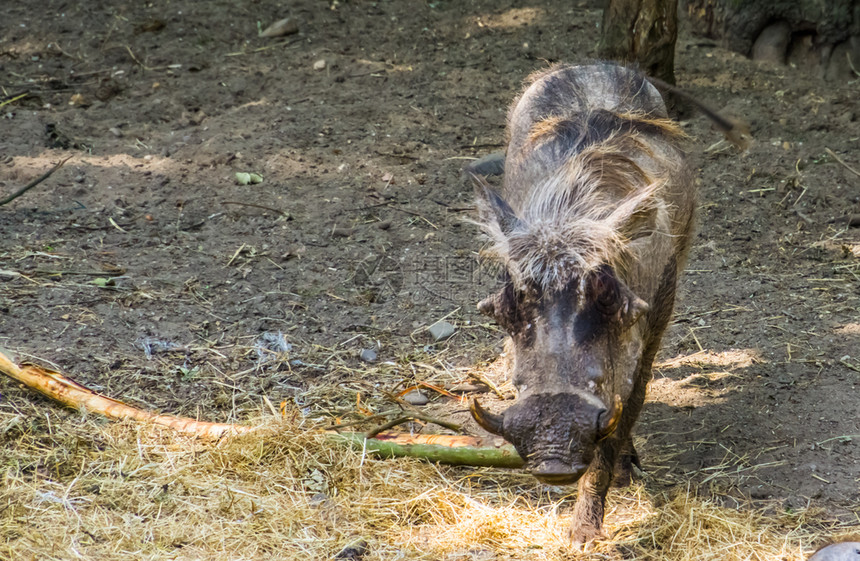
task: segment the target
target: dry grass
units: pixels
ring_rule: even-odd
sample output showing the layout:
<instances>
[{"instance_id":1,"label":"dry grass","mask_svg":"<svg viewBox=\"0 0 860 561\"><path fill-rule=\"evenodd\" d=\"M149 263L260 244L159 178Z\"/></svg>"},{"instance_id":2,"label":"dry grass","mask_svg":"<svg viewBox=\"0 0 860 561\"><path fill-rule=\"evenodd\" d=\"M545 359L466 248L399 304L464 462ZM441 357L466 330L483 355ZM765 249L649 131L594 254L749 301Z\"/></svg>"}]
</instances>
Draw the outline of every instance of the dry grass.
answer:
<instances>
[{"instance_id":1,"label":"dry grass","mask_svg":"<svg viewBox=\"0 0 860 561\"><path fill-rule=\"evenodd\" d=\"M750 510L725 508L682 490L667 497L649 490L647 483L611 493L607 518L607 538L584 553L571 551L565 538L572 497L544 487L520 473L441 467L410 459L378 460L333 444L312 427L275 418L262 419L260 432L210 445L157 427L127 423L113 424L50 408L42 418L7 413L0 417L2 488L0 492L0 558L29 559L303 559L330 559L346 545L361 539L367 541L366 559L534 559L801 560L816 540L803 515L771 517Z\"/></svg>"}]
</instances>

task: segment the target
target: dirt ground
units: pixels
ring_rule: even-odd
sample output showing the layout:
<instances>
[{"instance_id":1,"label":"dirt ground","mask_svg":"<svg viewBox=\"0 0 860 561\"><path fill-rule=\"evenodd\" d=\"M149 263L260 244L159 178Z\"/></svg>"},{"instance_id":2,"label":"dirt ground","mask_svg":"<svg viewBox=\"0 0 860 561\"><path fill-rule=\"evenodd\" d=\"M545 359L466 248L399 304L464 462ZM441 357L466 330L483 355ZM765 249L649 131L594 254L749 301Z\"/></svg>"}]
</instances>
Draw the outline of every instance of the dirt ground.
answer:
<instances>
[{"instance_id":1,"label":"dirt ground","mask_svg":"<svg viewBox=\"0 0 860 561\"><path fill-rule=\"evenodd\" d=\"M472 189L460 176L464 162L502 148L506 108L529 73L556 61L586 61L595 56L601 10L586 3L535 1L272 1L68 2L46 0L36 9L21 1L0 4L0 85L5 99L28 94L0 108L0 198L71 156L47 181L0 209L0 345L18 358L55 366L90 387L142 407L219 421L239 421L282 401L324 424L364 406L377 411L391 406L388 395L420 381L448 387L469 380L469 369L479 365L507 392L503 371L483 368L501 349L502 334L474 309L495 284L494 275L476 262L482 242L471 223ZM860 231L848 225L860 204L860 150L860 84L823 82L804 69L760 65L704 39L683 34L677 49L677 83L701 99L750 121L756 141L747 154L713 146L720 138L700 116L687 121L691 156L700 168L699 227L645 410L635 432L650 486L667 487L692 485L725 503L787 511L817 507L822 518L856 523L860 510L860 417L857 413L860 371ZM8 381L0 381L0 411L41 417L55 406ZM258 30L283 17L295 18L299 33L273 38L258 38ZM434 343L426 328L442 318L457 326L454 336ZM457 406L432 393L438 411L461 416ZM236 172L259 173L263 183L238 185ZM363 361L360 352L373 349L376 362Z\"/></svg>"}]
</instances>

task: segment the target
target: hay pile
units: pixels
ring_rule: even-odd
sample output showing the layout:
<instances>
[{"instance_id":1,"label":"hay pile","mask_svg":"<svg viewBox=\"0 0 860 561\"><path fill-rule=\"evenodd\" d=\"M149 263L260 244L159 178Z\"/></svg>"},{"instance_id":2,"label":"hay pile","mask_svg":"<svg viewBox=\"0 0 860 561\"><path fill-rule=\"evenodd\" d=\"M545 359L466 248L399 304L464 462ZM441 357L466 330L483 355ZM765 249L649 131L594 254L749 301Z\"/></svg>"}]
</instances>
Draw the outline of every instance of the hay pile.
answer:
<instances>
[{"instance_id":1,"label":"hay pile","mask_svg":"<svg viewBox=\"0 0 860 561\"><path fill-rule=\"evenodd\" d=\"M67 411L43 408L25 414L0 414L0 451L3 485L0 495L0 559L181 559L332 559L347 546L363 559L533 559L802 560L816 541L802 513L780 518L720 507L685 491L665 497L642 484L611 493L607 515L608 540L594 544L586 553L571 552L565 538L572 496L541 486L520 472L438 466L413 459L378 460L336 444L300 422L271 417L259 420L259 432L216 443L207 443L154 426L129 423L113 423Z\"/></svg>"}]
</instances>

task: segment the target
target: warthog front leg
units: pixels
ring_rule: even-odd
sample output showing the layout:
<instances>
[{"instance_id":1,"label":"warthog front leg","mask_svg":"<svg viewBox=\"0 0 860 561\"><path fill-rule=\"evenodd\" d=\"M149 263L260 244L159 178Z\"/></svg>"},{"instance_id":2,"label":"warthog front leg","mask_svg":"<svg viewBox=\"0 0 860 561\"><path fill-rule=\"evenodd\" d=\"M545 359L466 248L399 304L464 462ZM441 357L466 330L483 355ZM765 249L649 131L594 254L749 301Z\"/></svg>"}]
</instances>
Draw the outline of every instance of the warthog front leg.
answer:
<instances>
[{"instance_id":1,"label":"warthog front leg","mask_svg":"<svg viewBox=\"0 0 860 561\"><path fill-rule=\"evenodd\" d=\"M621 447L614 470L614 475L612 481L612 487L621 488L629 486L634 481L634 466L641 471L642 469L637 451L636 451L632 441L632 437L628 435Z\"/></svg>"},{"instance_id":2,"label":"warthog front leg","mask_svg":"<svg viewBox=\"0 0 860 561\"><path fill-rule=\"evenodd\" d=\"M612 472L618 452L619 442L613 438L605 441L598 447L594 458L586 474L580 479L578 487L578 494L573 513L573 520L569 532L569 537L575 546L580 546L596 538L603 537L602 528L603 523L605 498L609 488L612 477Z\"/></svg>"},{"instance_id":3,"label":"warthog front leg","mask_svg":"<svg viewBox=\"0 0 860 561\"><path fill-rule=\"evenodd\" d=\"M639 459L632 442L631 431L644 403L646 386L650 378L650 357L640 368L636 381L616 432L598 445L595 456L586 473L580 480L578 497L574 508L573 521L570 530L570 538L576 546L602 536L602 528L605 500L609 487L613 480L613 473L617 462L623 471L615 473L615 480L628 485L633 464L638 465Z\"/></svg>"},{"instance_id":4,"label":"warthog front leg","mask_svg":"<svg viewBox=\"0 0 860 561\"><path fill-rule=\"evenodd\" d=\"M633 482L633 465L642 470L639 456L633 444L631 432L634 424L638 417L645 401L647 384L651 377L651 359L648 355L639 370L636 381L624 411L625 415L615 435L620 440L617 450L616 461L612 483L616 487L627 487Z\"/></svg>"}]
</instances>

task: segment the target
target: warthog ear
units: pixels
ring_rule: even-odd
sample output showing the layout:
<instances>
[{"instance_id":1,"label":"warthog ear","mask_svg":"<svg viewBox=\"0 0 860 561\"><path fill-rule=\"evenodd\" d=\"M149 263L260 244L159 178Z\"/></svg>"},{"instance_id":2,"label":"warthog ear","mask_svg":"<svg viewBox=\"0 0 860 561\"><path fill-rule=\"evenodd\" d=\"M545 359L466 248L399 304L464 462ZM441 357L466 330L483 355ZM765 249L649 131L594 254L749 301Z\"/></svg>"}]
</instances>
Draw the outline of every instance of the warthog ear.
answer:
<instances>
[{"instance_id":1,"label":"warthog ear","mask_svg":"<svg viewBox=\"0 0 860 561\"><path fill-rule=\"evenodd\" d=\"M476 190L477 203L481 220L488 223L492 221L496 222L502 234L508 235L518 226L520 221L511 207L493 188L484 178L473 173L468 173Z\"/></svg>"},{"instance_id":2,"label":"warthog ear","mask_svg":"<svg viewBox=\"0 0 860 561\"><path fill-rule=\"evenodd\" d=\"M616 430L621 418L623 410L623 405L620 395L615 394L614 402L610 411L603 410L598 417L598 423L597 440L599 441L608 437Z\"/></svg>"},{"instance_id":3,"label":"warthog ear","mask_svg":"<svg viewBox=\"0 0 860 561\"><path fill-rule=\"evenodd\" d=\"M498 325L513 335L515 331L519 331L526 327L529 321L524 317L522 308L523 300L517 294L511 282L507 281L504 287L499 291L485 298L478 303L477 308L479 312L495 320Z\"/></svg>"},{"instance_id":4,"label":"warthog ear","mask_svg":"<svg viewBox=\"0 0 860 561\"><path fill-rule=\"evenodd\" d=\"M641 317L645 313L650 309L650 305L642 299L637 296L631 291L628 290L629 293L626 298L626 303L624 307L621 311L622 317L621 315L622 321L625 326L633 326Z\"/></svg>"},{"instance_id":5,"label":"warthog ear","mask_svg":"<svg viewBox=\"0 0 860 561\"><path fill-rule=\"evenodd\" d=\"M495 152L473 161L466 165L464 171L469 174L486 176L489 175L499 176L504 174L505 162L506 155L505 152Z\"/></svg>"},{"instance_id":6,"label":"warthog ear","mask_svg":"<svg viewBox=\"0 0 860 561\"><path fill-rule=\"evenodd\" d=\"M497 316L499 299L499 294L493 294L480 301L477 305L478 311L484 315L494 318Z\"/></svg>"},{"instance_id":7,"label":"warthog ear","mask_svg":"<svg viewBox=\"0 0 860 561\"><path fill-rule=\"evenodd\" d=\"M473 417L480 426L489 432L501 436L503 431L503 426L504 416L499 414L494 414L487 411L481 407L477 399L473 399L470 405L470 411Z\"/></svg>"},{"instance_id":8,"label":"warthog ear","mask_svg":"<svg viewBox=\"0 0 860 561\"><path fill-rule=\"evenodd\" d=\"M645 313L650 309L650 305L645 301L639 297L620 279L616 279L617 281L618 298L620 302L620 307L617 312L621 323L626 329L633 326L641 317Z\"/></svg>"},{"instance_id":9,"label":"warthog ear","mask_svg":"<svg viewBox=\"0 0 860 561\"><path fill-rule=\"evenodd\" d=\"M655 231L657 212L655 207L649 206L644 208L640 208L631 214L623 224L620 229L625 238L630 241L634 241L641 238L649 236Z\"/></svg>"},{"instance_id":10,"label":"warthog ear","mask_svg":"<svg viewBox=\"0 0 860 561\"><path fill-rule=\"evenodd\" d=\"M579 294L587 301L593 300L598 308L605 314L617 317L624 328L628 328L635 324L643 314L650 309L649 304L635 294L622 280L617 278L609 266L604 265L596 274L585 277L580 281Z\"/></svg>"}]
</instances>

